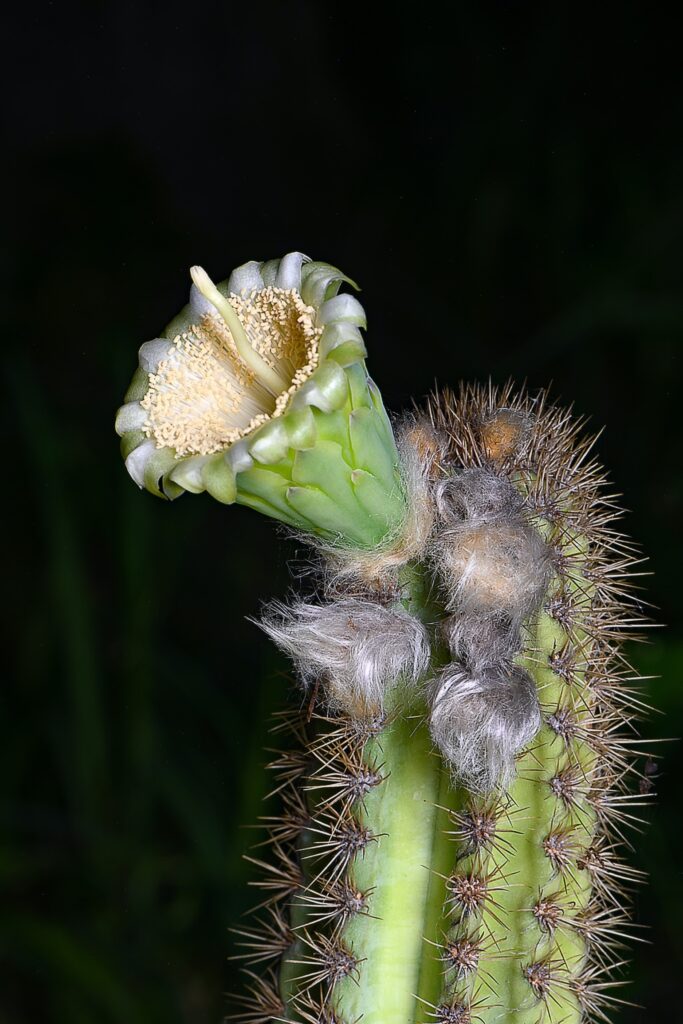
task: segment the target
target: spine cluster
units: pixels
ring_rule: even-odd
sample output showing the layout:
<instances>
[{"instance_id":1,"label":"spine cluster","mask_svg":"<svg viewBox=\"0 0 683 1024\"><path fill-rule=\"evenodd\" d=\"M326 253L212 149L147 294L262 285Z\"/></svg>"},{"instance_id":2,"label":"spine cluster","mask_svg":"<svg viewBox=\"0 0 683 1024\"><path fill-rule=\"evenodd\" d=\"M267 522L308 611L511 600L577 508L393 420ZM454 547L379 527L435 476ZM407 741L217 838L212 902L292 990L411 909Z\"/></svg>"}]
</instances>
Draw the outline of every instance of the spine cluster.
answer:
<instances>
[{"instance_id":1,"label":"spine cluster","mask_svg":"<svg viewBox=\"0 0 683 1024\"><path fill-rule=\"evenodd\" d=\"M253 1023L282 1020L343 1024L514 1022L518 1024L568 1024L607 1019L624 956L627 892L639 877L619 858L624 833L644 799L633 724L642 706L620 644L642 621L628 585L636 555L615 526L618 511L579 422L541 397L473 388L433 398L426 415L404 425L400 442L419 540L407 545L409 564L380 553L328 569L325 603L299 602L269 609L263 626L293 658L306 693L303 709L282 718L293 740L271 765L282 812L264 820L270 854L253 858L262 873L257 925L239 932L250 986L241 1020Z\"/></svg>"}]
</instances>

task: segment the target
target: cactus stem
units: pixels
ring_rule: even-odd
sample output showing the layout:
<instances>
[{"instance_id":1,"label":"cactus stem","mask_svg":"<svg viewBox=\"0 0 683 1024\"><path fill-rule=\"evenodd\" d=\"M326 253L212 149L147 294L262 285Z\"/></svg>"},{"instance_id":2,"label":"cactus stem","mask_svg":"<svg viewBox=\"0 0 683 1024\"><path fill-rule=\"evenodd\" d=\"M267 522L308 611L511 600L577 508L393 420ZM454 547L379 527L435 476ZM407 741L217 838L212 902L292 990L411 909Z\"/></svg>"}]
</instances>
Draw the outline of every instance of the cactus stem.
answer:
<instances>
[{"instance_id":1,"label":"cactus stem","mask_svg":"<svg viewBox=\"0 0 683 1024\"><path fill-rule=\"evenodd\" d=\"M452 863L452 847L445 833L447 814L444 806L455 798L448 779L437 758L426 726L416 718L398 716L373 743L380 749L387 781L367 794L359 814L361 820L372 823L377 839L352 866L355 887L372 886L368 915L356 915L344 930L346 941L365 958L355 980L338 985L333 1004L342 1011L344 1021L353 1021L362 1014L363 1024L379 1024L386 1021L414 1021L416 1010L416 998L430 1000L438 996L441 968L438 951L425 951L425 940L437 944L442 936L445 878Z\"/></svg>"},{"instance_id":2,"label":"cactus stem","mask_svg":"<svg viewBox=\"0 0 683 1024\"><path fill-rule=\"evenodd\" d=\"M633 723L644 703L631 686L638 681L619 648L625 631L642 624L624 601L624 577L632 563L621 540L605 525L612 518L595 489L602 474L565 414L526 402L496 414L494 397L475 393L448 410L444 426L455 422L456 469L437 492L437 514L445 524L446 556L430 565L410 563L381 597L372 616L364 604L337 602L335 613L301 605L274 625L296 655L312 635L320 684L312 703L314 722L287 720L305 755L280 752L272 766L284 812L279 819L264 819L279 866L264 877L265 913L259 930L241 932L244 954L254 964L280 958L279 994L283 1009L269 1017L274 992L267 981L260 997L263 1017L243 1015L247 1022L281 1020L309 1024L578 1024L604 1020L623 1002L617 995L624 942L634 937L627 913L628 893L643 877L620 859L626 828L640 825L640 806L648 803L653 763L633 736ZM462 774L470 734L477 734L483 719L466 717L468 698L480 702L496 744L513 736L514 772L494 787L487 772ZM459 516L490 516L490 506L507 515L505 531L485 534L487 559L473 558L469 577L458 560ZM388 653L422 650L417 640L427 628L432 659L409 677L404 668L387 678ZM334 662L334 639L357 658L360 679L374 686L334 688L348 662ZM398 600L415 621L389 640ZM492 630L486 602L491 592L507 611ZM440 732L440 694L455 694ZM375 619L381 625L359 649L357 640ZM486 673L501 684L489 692L476 681ZM499 707L512 691L519 699L502 718ZM474 445L481 429L488 469ZM520 590L488 585L501 575ZM527 717L535 729L526 740L517 740L526 727ZM491 755L491 743L477 750L482 763ZM518 461L513 449L521 437L526 448ZM435 564L444 588L433 587ZM510 731L519 713L520 732ZM633 757L647 759L639 771ZM508 674L496 675L503 660Z\"/></svg>"}]
</instances>

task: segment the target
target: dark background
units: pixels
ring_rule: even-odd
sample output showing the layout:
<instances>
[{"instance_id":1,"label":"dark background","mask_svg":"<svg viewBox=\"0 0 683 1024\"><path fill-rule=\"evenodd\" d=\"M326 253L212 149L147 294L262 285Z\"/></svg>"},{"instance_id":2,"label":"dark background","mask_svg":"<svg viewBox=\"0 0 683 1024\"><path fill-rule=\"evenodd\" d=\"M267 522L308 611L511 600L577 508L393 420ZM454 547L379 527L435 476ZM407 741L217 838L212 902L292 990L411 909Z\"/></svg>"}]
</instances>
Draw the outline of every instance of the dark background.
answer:
<instances>
[{"instance_id":1,"label":"dark background","mask_svg":"<svg viewBox=\"0 0 683 1024\"><path fill-rule=\"evenodd\" d=\"M120 462L112 419L135 365L137 345L154 335L186 301L189 265L200 261L217 279L248 258L268 259L296 248L336 264L360 282L369 319L370 368L393 411L440 383L511 376L534 387L553 381L553 392L606 430L597 447L629 509L626 526L651 557L647 591L665 628L633 656L642 673L664 675L646 684L650 701L665 712L644 725L646 737L679 736L683 723L680 559L683 168L681 40L661 5L456 4L450 26L428 4L344 8L321 3L138 2L26 4L3 44L6 184L2 220L10 235L3 268L5 400L10 430L3 447L4 507L13 517L6 531L10 682L3 687L0 877L1 1024L203 1024L220 1020L236 982L228 930L251 900L242 856L267 783L262 770L268 715L284 698L286 665L245 617L288 586L286 562L295 549L255 514L190 495L170 506L136 490ZM679 998L683 896L679 810L681 747L663 746L658 800L632 860L653 874L635 909L654 945L638 947L630 998L649 1007L648 1021L668 1021ZM643 1010L627 1010L623 1021L642 1021Z\"/></svg>"}]
</instances>

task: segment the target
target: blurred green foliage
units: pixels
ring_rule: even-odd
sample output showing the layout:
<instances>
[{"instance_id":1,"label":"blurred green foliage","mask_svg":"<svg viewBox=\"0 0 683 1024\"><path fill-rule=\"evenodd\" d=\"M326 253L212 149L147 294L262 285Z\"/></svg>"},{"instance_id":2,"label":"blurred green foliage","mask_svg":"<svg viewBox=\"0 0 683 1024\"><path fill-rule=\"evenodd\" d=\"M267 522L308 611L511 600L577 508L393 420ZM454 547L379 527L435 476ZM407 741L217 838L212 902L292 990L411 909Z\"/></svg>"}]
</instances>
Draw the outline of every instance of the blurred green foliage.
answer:
<instances>
[{"instance_id":1,"label":"blurred green foliage","mask_svg":"<svg viewBox=\"0 0 683 1024\"><path fill-rule=\"evenodd\" d=\"M683 149L676 125L683 91L676 33L660 11L621 5L618 17L511 5L469 5L446 31L435 13L396 8L378 32L312 2L242 9L202 0L194 5L62 4L16 13L15 95L7 123L12 179L3 213L10 241L3 270L6 398L11 433L4 447L10 683L3 687L0 876L0 1024L198 1024L219 1019L237 985L228 930L251 901L243 854L266 787L267 718L286 695L285 666L245 617L289 586L285 562L298 551L255 515L189 496L171 507L137 492L121 466L111 423L135 364L135 350L186 301L186 268L198 260L219 277L245 258L269 258L296 247L337 263L364 284L372 371L392 409L405 407L438 380L527 378L532 388L546 384L607 431L597 448L632 510L625 525L653 559L646 594L667 626L633 655L647 682L648 701L663 711L644 726L647 740L680 735L683 724L680 558L681 484L680 346L683 335ZM681 748L663 745L659 798L633 857L653 878L637 899L637 918L654 944L637 948L631 999L649 1006L648 1021L669 1020L683 951L680 806ZM642 1020L642 1010L626 1010L624 1021Z\"/></svg>"}]
</instances>

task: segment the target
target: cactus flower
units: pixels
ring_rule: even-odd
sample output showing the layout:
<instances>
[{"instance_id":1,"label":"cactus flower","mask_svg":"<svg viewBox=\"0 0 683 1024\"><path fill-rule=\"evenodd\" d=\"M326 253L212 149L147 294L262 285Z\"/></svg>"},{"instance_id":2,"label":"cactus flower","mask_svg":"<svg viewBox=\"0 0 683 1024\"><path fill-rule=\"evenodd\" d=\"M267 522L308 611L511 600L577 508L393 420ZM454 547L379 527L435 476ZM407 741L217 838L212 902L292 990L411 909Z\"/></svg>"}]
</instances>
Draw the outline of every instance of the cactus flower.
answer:
<instances>
[{"instance_id":1,"label":"cactus flower","mask_svg":"<svg viewBox=\"0 0 683 1024\"><path fill-rule=\"evenodd\" d=\"M395 444L381 398L365 367L366 350L361 331L366 325L365 312L355 296L338 290L343 283L356 287L340 270L295 252L265 263L251 261L234 270L227 281L215 285L202 268L193 266L189 303L158 338L145 342L139 350L139 365L116 420L126 466L134 481L155 495L172 499L185 492L207 492L221 502L246 504L290 525L336 543L370 547L399 530L406 512Z\"/></svg>"}]
</instances>

